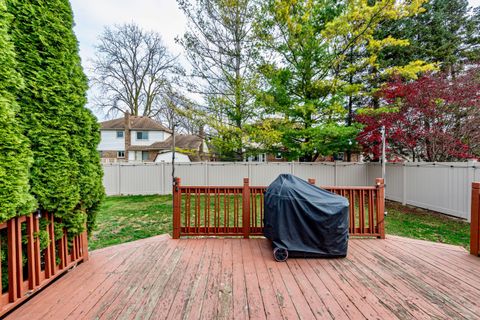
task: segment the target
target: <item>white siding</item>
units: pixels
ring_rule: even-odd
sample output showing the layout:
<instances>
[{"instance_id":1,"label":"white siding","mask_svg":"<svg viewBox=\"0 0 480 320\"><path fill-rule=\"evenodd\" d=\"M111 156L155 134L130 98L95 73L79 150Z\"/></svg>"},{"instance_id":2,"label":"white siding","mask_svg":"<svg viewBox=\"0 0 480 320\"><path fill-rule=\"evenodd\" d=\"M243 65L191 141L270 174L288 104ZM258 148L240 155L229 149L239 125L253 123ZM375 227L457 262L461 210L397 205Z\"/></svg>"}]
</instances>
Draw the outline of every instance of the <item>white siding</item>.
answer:
<instances>
[{"instance_id":1,"label":"white siding","mask_svg":"<svg viewBox=\"0 0 480 320\"><path fill-rule=\"evenodd\" d=\"M158 154L155 160L155 162L172 162L172 152L168 152L164 153ZM187 163L191 162L188 156L184 154L177 152L175 154L175 162L182 163Z\"/></svg>"},{"instance_id":2,"label":"white siding","mask_svg":"<svg viewBox=\"0 0 480 320\"><path fill-rule=\"evenodd\" d=\"M121 151L125 150L125 141L124 137L120 138L117 138L117 131L113 130L102 130L101 133L101 140L97 148L97 150L102 151Z\"/></svg>"},{"instance_id":3,"label":"white siding","mask_svg":"<svg viewBox=\"0 0 480 320\"><path fill-rule=\"evenodd\" d=\"M131 135L131 145L134 146L148 146L156 142L164 141L169 135L169 134L162 131L147 131L148 133L148 140L137 140L137 132L139 132L140 131L132 130Z\"/></svg>"}]
</instances>

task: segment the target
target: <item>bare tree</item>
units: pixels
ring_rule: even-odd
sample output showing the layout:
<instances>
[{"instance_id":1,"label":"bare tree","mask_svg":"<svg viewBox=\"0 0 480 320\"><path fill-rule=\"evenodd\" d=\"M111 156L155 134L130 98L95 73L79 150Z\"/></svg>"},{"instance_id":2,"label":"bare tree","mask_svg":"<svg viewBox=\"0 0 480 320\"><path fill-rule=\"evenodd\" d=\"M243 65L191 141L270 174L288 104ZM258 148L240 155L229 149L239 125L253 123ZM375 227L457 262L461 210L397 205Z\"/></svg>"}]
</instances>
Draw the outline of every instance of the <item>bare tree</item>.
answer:
<instances>
[{"instance_id":1,"label":"bare tree","mask_svg":"<svg viewBox=\"0 0 480 320\"><path fill-rule=\"evenodd\" d=\"M216 131L218 136L223 136L222 142L225 156L234 159L242 159L244 152L243 144L245 139L244 126L255 116L254 107L254 93L258 84L255 69L257 54L253 32L255 12L254 0L235 0L231 1L217 0L177 0L188 21L188 31L178 40L183 46L192 68L191 78L193 82L191 91L202 95L205 101L202 112L206 115L205 120L210 128Z\"/></svg>"},{"instance_id":2,"label":"bare tree","mask_svg":"<svg viewBox=\"0 0 480 320\"><path fill-rule=\"evenodd\" d=\"M203 126L203 121L196 111L196 110L201 109L178 88L175 88L173 84L169 84L165 89L162 95L162 100L161 98L162 105L159 109L159 111L155 118L166 125L170 130L175 126L177 131L188 134L198 134L199 128Z\"/></svg>"},{"instance_id":3,"label":"bare tree","mask_svg":"<svg viewBox=\"0 0 480 320\"><path fill-rule=\"evenodd\" d=\"M108 115L129 111L131 115L154 117L160 110L162 106L161 100L164 96L164 91L171 80L172 75L180 71L176 58L171 55L163 43L160 35L156 32L142 30L138 25L132 23L106 27L96 47L96 56L93 62L94 70L93 84L98 88L98 94L96 98L99 108Z\"/></svg>"}]
</instances>

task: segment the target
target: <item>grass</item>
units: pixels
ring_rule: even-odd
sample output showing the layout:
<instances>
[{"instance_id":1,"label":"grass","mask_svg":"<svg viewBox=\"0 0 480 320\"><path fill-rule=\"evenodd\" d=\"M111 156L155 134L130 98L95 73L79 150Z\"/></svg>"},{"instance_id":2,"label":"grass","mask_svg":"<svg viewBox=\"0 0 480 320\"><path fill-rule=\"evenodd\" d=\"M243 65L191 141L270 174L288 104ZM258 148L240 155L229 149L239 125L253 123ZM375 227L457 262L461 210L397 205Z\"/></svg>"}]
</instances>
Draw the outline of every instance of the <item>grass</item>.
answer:
<instances>
[{"instance_id":1,"label":"grass","mask_svg":"<svg viewBox=\"0 0 480 320\"><path fill-rule=\"evenodd\" d=\"M410 206L404 206L398 203L392 202L387 202L386 206L388 214L385 220L386 234L396 235L413 238L462 246L468 249L470 238L470 224L462 220L454 218L438 213Z\"/></svg>"},{"instance_id":2,"label":"grass","mask_svg":"<svg viewBox=\"0 0 480 320\"><path fill-rule=\"evenodd\" d=\"M113 245L145 238L167 233L171 233L172 227L172 196L119 196L107 197L101 207L97 217L97 225L89 242L89 249L93 250Z\"/></svg>"},{"instance_id":3,"label":"grass","mask_svg":"<svg viewBox=\"0 0 480 320\"><path fill-rule=\"evenodd\" d=\"M90 249L92 250L162 234L171 233L172 227L172 196L121 196L107 197L100 209L97 220L97 226L89 243ZM387 201L386 207L388 212L386 219L386 233L388 234L458 245L468 248L469 242L469 223L434 212Z\"/></svg>"}]
</instances>

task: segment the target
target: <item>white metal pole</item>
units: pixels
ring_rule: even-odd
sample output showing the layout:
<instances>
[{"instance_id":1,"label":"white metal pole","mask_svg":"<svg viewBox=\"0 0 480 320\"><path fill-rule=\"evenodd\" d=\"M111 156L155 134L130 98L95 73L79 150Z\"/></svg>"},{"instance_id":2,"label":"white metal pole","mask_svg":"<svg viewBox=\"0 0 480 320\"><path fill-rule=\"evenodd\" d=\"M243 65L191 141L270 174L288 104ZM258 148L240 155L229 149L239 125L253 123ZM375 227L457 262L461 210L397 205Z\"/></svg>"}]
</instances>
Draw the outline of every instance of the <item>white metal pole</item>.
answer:
<instances>
[{"instance_id":1,"label":"white metal pole","mask_svg":"<svg viewBox=\"0 0 480 320\"><path fill-rule=\"evenodd\" d=\"M173 128L172 133L172 169L172 183L175 184L175 128L176 124L174 123L172 127Z\"/></svg>"},{"instance_id":2,"label":"white metal pole","mask_svg":"<svg viewBox=\"0 0 480 320\"><path fill-rule=\"evenodd\" d=\"M382 178L385 182L386 174L386 137L385 126L382 126L381 128L382 140Z\"/></svg>"},{"instance_id":3,"label":"white metal pole","mask_svg":"<svg viewBox=\"0 0 480 320\"><path fill-rule=\"evenodd\" d=\"M386 185L386 133L385 126L383 126L381 127L382 139L382 178L384 182L385 187ZM386 191L385 189L384 196L384 202L386 198ZM384 214L385 216L387 215L387 211L385 208Z\"/></svg>"}]
</instances>

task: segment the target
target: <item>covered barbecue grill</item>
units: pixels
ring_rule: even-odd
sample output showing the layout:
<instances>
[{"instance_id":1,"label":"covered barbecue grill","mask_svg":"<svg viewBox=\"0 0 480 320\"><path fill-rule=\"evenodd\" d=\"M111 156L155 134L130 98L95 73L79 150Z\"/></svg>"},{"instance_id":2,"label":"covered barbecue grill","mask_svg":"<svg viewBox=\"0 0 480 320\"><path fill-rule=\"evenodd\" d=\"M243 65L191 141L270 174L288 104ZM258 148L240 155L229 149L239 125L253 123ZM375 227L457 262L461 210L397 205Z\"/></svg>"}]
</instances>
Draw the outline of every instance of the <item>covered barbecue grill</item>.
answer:
<instances>
[{"instance_id":1,"label":"covered barbecue grill","mask_svg":"<svg viewBox=\"0 0 480 320\"><path fill-rule=\"evenodd\" d=\"M343 257L347 256L349 217L349 203L347 199L312 185L301 179L289 174L282 174L269 186L265 195L264 235L273 242L274 256L277 261L284 261L289 257Z\"/></svg>"}]
</instances>

